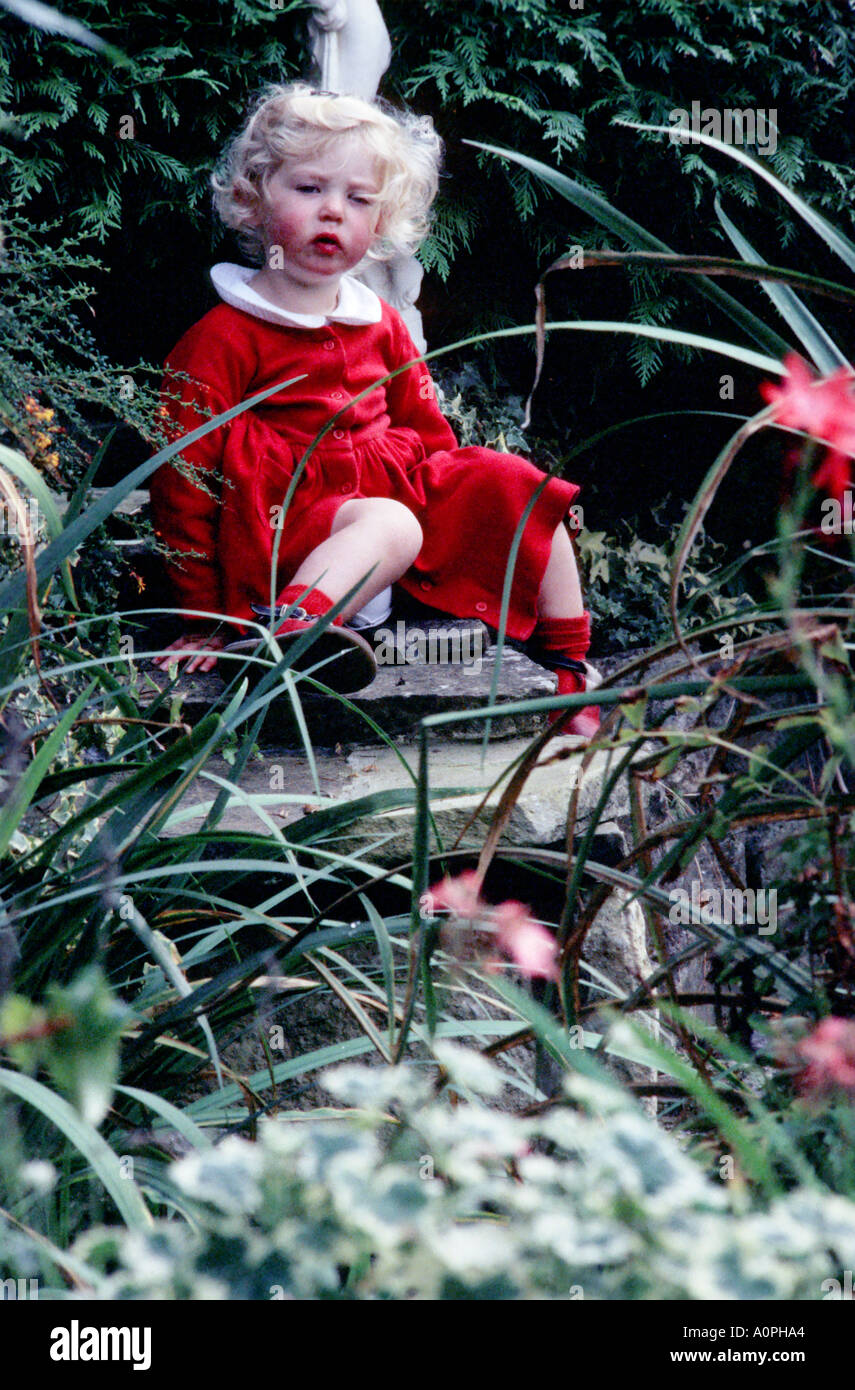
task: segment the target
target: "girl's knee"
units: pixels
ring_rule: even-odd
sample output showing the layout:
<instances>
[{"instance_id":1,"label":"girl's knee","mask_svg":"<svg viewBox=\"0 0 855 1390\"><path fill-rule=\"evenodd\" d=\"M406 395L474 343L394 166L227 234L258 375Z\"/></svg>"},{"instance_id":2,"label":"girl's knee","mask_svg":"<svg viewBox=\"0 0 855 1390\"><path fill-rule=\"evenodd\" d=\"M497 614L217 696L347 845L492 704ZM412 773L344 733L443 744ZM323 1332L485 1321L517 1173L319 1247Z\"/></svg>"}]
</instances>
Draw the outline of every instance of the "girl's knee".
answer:
<instances>
[{"instance_id":1,"label":"girl's knee","mask_svg":"<svg viewBox=\"0 0 855 1390\"><path fill-rule=\"evenodd\" d=\"M416 557L422 548L424 537L423 530L420 523L414 514L405 505L389 499L387 505L395 509L390 519L393 524L396 536L402 545L412 552L412 558Z\"/></svg>"},{"instance_id":2,"label":"girl's knee","mask_svg":"<svg viewBox=\"0 0 855 1390\"><path fill-rule=\"evenodd\" d=\"M397 549L412 560L419 554L424 539L421 525L415 515L403 504L389 498L364 498L344 503L337 513L333 530L339 530L341 526L357 523L369 524L382 531L385 546Z\"/></svg>"},{"instance_id":3,"label":"girl's knee","mask_svg":"<svg viewBox=\"0 0 855 1390\"><path fill-rule=\"evenodd\" d=\"M422 548L424 537L422 528L417 518L406 506L391 499L382 499L381 506L378 512L378 520L383 529L384 544L388 550L394 550L397 554L400 562L407 567L415 560Z\"/></svg>"}]
</instances>

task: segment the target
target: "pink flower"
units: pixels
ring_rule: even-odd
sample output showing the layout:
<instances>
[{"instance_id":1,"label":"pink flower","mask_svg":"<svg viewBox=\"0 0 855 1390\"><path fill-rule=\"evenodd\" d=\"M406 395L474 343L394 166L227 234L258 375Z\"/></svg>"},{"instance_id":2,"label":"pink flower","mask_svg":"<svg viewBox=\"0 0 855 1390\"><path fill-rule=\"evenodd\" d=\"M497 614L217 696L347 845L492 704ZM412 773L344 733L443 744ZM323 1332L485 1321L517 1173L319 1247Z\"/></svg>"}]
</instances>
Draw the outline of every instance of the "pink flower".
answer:
<instances>
[{"instance_id":1,"label":"pink flower","mask_svg":"<svg viewBox=\"0 0 855 1390\"><path fill-rule=\"evenodd\" d=\"M764 383L759 389L766 402L776 407L775 418L785 425L804 430L847 453L855 453L855 397L852 393L853 374L850 368L840 368L827 378L816 378L802 359L792 352L784 359L788 374L782 386Z\"/></svg>"},{"instance_id":2,"label":"pink flower","mask_svg":"<svg viewBox=\"0 0 855 1390\"><path fill-rule=\"evenodd\" d=\"M545 927L532 918L527 907L517 901L507 901L496 906L486 903L480 896L481 878L476 871L467 871L456 878L446 878L430 889L429 896L432 908L449 911L452 918L443 932L443 941L449 951L462 960L477 955L490 973L501 969L501 962L486 953L493 942L527 976L557 979L557 945L554 937ZM460 936L465 923L465 935Z\"/></svg>"},{"instance_id":3,"label":"pink flower","mask_svg":"<svg viewBox=\"0 0 855 1390\"><path fill-rule=\"evenodd\" d=\"M495 911L498 944L508 957L516 963L524 974L530 977L536 976L554 980L558 978L557 961L557 946L554 936L541 924L531 918L526 907L517 902L509 901L500 905Z\"/></svg>"},{"instance_id":4,"label":"pink flower","mask_svg":"<svg viewBox=\"0 0 855 1390\"><path fill-rule=\"evenodd\" d=\"M804 1093L816 1097L842 1090L855 1096L855 1022L831 1016L825 1018L794 1047L795 1054L803 1064L799 1076L799 1086Z\"/></svg>"},{"instance_id":5,"label":"pink flower","mask_svg":"<svg viewBox=\"0 0 855 1390\"><path fill-rule=\"evenodd\" d=\"M456 916L472 919L479 916L486 906L480 898L481 878L475 870L469 870L454 878L447 877L432 887L429 892L429 899L434 907L448 910Z\"/></svg>"},{"instance_id":6,"label":"pink flower","mask_svg":"<svg viewBox=\"0 0 855 1390\"><path fill-rule=\"evenodd\" d=\"M827 378L815 378L807 364L792 352L785 359L787 375L782 386L764 382L759 389L765 401L775 408L774 420L785 426L802 430L826 444L829 448L813 480L816 486L824 489L839 501L851 483L851 470L847 460L855 455L855 397L852 390L853 374L850 368L840 368Z\"/></svg>"}]
</instances>

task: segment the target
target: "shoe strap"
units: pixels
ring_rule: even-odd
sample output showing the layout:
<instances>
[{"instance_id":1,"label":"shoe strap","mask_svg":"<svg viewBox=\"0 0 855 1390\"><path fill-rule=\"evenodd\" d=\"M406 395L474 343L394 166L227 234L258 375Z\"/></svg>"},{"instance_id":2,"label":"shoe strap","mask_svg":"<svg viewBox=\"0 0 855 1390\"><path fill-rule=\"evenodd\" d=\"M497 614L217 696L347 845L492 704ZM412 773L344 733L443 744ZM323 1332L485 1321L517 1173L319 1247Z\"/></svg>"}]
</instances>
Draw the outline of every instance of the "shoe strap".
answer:
<instances>
[{"instance_id":1,"label":"shoe strap","mask_svg":"<svg viewBox=\"0 0 855 1390\"><path fill-rule=\"evenodd\" d=\"M258 616L263 618L268 622L274 621L278 622L287 612L290 619L306 622L316 621L317 615L310 614L303 608L299 606L292 606L289 613L288 605L282 606L277 605L272 608L268 605L262 605L255 603L251 603L251 609Z\"/></svg>"},{"instance_id":2,"label":"shoe strap","mask_svg":"<svg viewBox=\"0 0 855 1390\"><path fill-rule=\"evenodd\" d=\"M586 662L569 657L558 651L548 651L537 639L532 638L525 644L525 653L532 660L552 671L565 670L570 671L587 680L588 666Z\"/></svg>"}]
</instances>

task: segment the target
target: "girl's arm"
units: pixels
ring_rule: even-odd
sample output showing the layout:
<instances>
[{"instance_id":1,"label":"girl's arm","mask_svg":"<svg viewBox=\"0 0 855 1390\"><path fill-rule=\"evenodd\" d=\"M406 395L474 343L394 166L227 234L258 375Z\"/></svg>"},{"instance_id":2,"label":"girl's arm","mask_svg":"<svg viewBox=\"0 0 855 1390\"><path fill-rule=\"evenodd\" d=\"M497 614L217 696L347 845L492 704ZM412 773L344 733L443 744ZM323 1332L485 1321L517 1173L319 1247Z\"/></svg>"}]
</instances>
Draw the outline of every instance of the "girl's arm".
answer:
<instances>
[{"instance_id":1,"label":"girl's arm","mask_svg":"<svg viewBox=\"0 0 855 1390\"><path fill-rule=\"evenodd\" d=\"M229 426L221 426L181 452L182 465L177 459L162 466L151 479L150 490L155 532L173 554L165 565L180 608L222 613L221 580L216 561L217 538L221 500L222 460ZM171 440L177 439L244 399L252 370L232 344L198 323L184 336L166 361L161 410ZM195 636L207 629L203 619L187 617L187 626ZM187 373L193 380L175 374Z\"/></svg>"},{"instance_id":2,"label":"girl's arm","mask_svg":"<svg viewBox=\"0 0 855 1390\"><path fill-rule=\"evenodd\" d=\"M401 372L386 384L386 399L392 425L412 428L420 435L427 454L457 449L458 443L454 434L438 407L434 385L427 367L423 361L416 361L414 366ZM392 333L390 370L421 357L400 315L392 311Z\"/></svg>"}]
</instances>

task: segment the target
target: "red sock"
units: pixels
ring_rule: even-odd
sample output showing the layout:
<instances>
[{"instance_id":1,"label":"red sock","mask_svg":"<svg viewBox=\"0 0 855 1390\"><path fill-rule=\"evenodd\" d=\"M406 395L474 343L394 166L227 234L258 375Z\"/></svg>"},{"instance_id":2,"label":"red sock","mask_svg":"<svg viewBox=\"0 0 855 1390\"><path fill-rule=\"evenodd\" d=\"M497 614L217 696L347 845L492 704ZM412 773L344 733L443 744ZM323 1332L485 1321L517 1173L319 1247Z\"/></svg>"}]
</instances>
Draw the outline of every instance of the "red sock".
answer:
<instances>
[{"instance_id":1,"label":"red sock","mask_svg":"<svg viewBox=\"0 0 855 1390\"><path fill-rule=\"evenodd\" d=\"M586 610L581 616L570 618L539 618L534 634L535 640L546 653L552 652L570 659L584 661L590 646L590 614ZM584 689L584 679L575 673L558 669L559 693L568 693ZM565 677L570 683L560 684Z\"/></svg>"},{"instance_id":2,"label":"red sock","mask_svg":"<svg viewBox=\"0 0 855 1390\"><path fill-rule=\"evenodd\" d=\"M333 606L333 601L317 587L313 587L306 592L308 585L296 583L287 586L280 594L277 600L277 606L281 608L294 604L312 617L325 615ZM333 624L342 625L343 619L340 614L332 620Z\"/></svg>"},{"instance_id":3,"label":"red sock","mask_svg":"<svg viewBox=\"0 0 855 1390\"><path fill-rule=\"evenodd\" d=\"M586 682L583 673L561 668L556 662L556 667L551 667L549 657L552 652L556 656L580 662L584 660L590 647L590 613L586 610L579 616L571 618L539 618L533 635L534 641L540 647L544 666L554 670L557 678L557 694L577 693L585 690ZM568 720L567 732L585 732L590 723L599 726L600 718L598 707L590 706L571 715L558 710L549 716L550 723ZM579 721L579 729L574 731L572 724Z\"/></svg>"}]
</instances>

